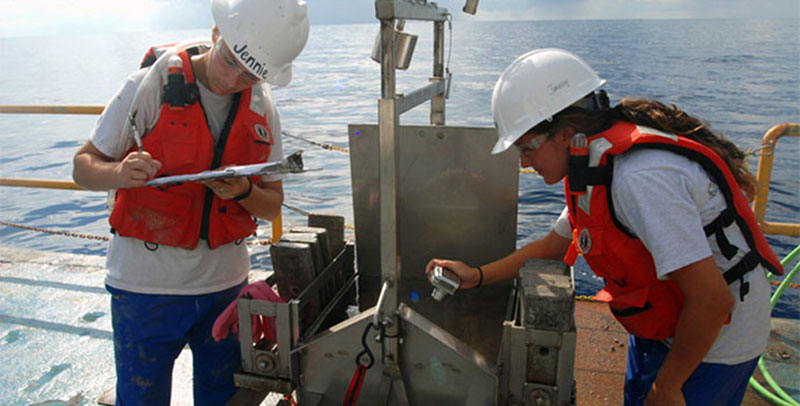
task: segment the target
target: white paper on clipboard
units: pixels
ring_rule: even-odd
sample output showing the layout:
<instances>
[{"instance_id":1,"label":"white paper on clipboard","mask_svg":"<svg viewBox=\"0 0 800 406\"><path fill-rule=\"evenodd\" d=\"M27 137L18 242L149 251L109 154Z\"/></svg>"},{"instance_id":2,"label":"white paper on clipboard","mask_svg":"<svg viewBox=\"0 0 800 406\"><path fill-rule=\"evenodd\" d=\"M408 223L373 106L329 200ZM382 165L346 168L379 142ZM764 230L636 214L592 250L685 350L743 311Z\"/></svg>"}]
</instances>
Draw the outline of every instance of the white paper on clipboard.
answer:
<instances>
[{"instance_id":1,"label":"white paper on clipboard","mask_svg":"<svg viewBox=\"0 0 800 406\"><path fill-rule=\"evenodd\" d=\"M166 176L153 179L143 184L146 186L155 186L172 185L205 180L211 180L249 176L294 173L300 173L304 172L302 159L301 155L303 151L298 151L278 162L237 166L233 166L222 169L205 171L193 174Z\"/></svg>"}]
</instances>

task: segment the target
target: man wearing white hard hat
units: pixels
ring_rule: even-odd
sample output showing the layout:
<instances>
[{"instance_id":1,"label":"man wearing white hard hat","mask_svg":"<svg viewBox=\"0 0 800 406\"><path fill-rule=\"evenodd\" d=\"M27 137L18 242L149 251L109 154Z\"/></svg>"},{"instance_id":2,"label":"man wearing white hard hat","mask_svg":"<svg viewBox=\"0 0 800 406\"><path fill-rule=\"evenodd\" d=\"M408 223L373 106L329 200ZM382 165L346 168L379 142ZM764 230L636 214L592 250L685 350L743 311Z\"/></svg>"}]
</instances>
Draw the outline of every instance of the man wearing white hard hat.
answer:
<instances>
[{"instance_id":1,"label":"man wearing white hard hat","mask_svg":"<svg viewBox=\"0 0 800 406\"><path fill-rule=\"evenodd\" d=\"M527 258L562 259L571 265L579 253L606 285L594 298L608 303L612 313L630 334L624 398L625 405L739 405L758 358L765 349L770 327L769 286L764 270L782 274L782 266L767 243L747 202L755 190L755 178L745 169L745 154L702 122L677 108L651 100L626 98L612 108L601 86L605 83L580 57L560 49L537 49L519 57L501 74L492 94L492 110L499 137L492 153L501 153L513 147L519 153L521 166L534 168L547 184L564 183L566 207L548 235L528 244L508 256L486 265L471 267L459 261L432 259L425 272L437 265L451 269L461 277L463 289L515 277Z\"/></svg>"},{"instance_id":2,"label":"man wearing white hard hat","mask_svg":"<svg viewBox=\"0 0 800 406\"><path fill-rule=\"evenodd\" d=\"M196 405L224 405L236 390L232 376L240 364L239 343L235 336L213 341L211 331L215 320L246 284L251 262L244 239L256 231L254 217L270 220L279 214L284 194L280 177L249 177L186 183L166 188L144 187L146 181L159 176L187 174L228 166L280 161L283 157L280 120L269 85L286 86L292 78L292 62L306 45L309 29L306 3L302 0L211 0L214 24L210 41L193 41L150 49L139 70L133 73L112 97L89 138L75 155L73 177L80 186L92 190L117 190L109 220L114 234L108 249L106 285L112 296L111 305L117 378L116 404L170 405L172 364L186 344L192 350L194 363L194 400Z\"/></svg>"}]
</instances>

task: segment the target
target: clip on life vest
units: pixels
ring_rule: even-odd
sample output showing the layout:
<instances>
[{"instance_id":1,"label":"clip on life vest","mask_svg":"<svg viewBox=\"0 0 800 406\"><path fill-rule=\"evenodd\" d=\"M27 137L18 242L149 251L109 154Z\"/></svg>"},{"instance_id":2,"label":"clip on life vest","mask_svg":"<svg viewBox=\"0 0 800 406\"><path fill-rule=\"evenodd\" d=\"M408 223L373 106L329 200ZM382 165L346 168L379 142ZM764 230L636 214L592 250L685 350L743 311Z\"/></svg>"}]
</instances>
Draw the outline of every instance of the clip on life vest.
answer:
<instances>
[{"instance_id":1,"label":"clip on life vest","mask_svg":"<svg viewBox=\"0 0 800 406\"><path fill-rule=\"evenodd\" d=\"M585 194L587 189L587 183L580 180L584 178L579 174L582 170L588 168L589 161L588 150L588 143L585 133L577 133L572 136L570 146L569 161L568 159L570 184L570 192L579 195Z\"/></svg>"},{"instance_id":2,"label":"clip on life vest","mask_svg":"<svg viewBox=\"0 0 800 406\"><path fill-rule=\"evenodd\" d=\"M573 195L580 195L585 194L587 190L587 186L610 184L611 180L612 170L611 159L606 166L589 167L589 154L588 141L584 133L577 133L572 137L568 165L569 192Z\"/></svg>"},{"instance_id":3,"label":"clip on life vest","mask_svg":"<svg viewBox=\"0 0 800 406\"><path fill-rule=\"evenodd\" d=\"M164 86L163 93L163 101L167 103L171 109L183 110L185 106L193 104L199 99L199 89L195 83L187 84L183 66L183 61L179 55L170 56L168 67L167 82Z\"/></svg>"}]
</instances>

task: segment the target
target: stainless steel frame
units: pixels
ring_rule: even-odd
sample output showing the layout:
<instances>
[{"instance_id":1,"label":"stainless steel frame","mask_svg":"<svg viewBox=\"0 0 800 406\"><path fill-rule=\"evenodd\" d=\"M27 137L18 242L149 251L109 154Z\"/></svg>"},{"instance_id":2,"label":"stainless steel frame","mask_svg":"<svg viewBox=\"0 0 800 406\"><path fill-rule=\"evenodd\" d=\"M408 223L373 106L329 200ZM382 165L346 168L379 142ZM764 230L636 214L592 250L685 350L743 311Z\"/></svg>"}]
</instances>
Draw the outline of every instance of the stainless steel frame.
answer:
<instances>
[{"instance_id":1,"label":"stainless steel frame","mask_svg":"<svg viewBox=\"0 0 800 406\"><path fill-rule=\"evenodd\" d=\"M399 285L393 289L401 300L433 322L492 359L497 355L510 283L485 286L477 290L463 290L440 304L431 298L431 287L424 272L426 264L431 258L457 258L473 265L484 264L506 255L515 250L518 176L517 159L513 154L494 156L488 154L496 137L495 129L489 128L434 126L400 126L397 131L399 159L398 167L397 256L404 272L398 277ZM374 125L349 125L354 214L359 272L360 305L362 309L374 306L385 277L379 255L383 240L374 237L380 235L380 186L378 154L379 145L378 128ZM497 329L485 329L484 325L496 325Z\"/></svg>"},{"instance_id":2,"label":"stainless steel frame","mask_svg":"<svg viewBox=\"0 0 800 406\"><path fill-rule=\"evenodd\" d=\"M307 292L286 304L266 304L239 298L240 337L245 337L242 347L244 372L237 375L237 384L259 391L295 392L302 406L341 404L358 365L372 354L375 366L367 370L359 398L361 404L400 405L443 404L485 405L496 404L538 404L549 399L555 404L569 404L560 393L567 383L574 351L574 332L529 331L518 319L520 313L508 311L509 295L517 303L510 284L489 286L476 290L459 292L442 304L430 300L430 287L423 272L425 260L434 256L459 258L477 265L506 255L515 249L518 170L516 155L488 156L496 135L493 128L461 128L445 126L444 25L450 13L425 0L375 0L376 15L380 22L382 84L378 124L349 126L361 303L362 313L322 330L316 321L300 332L300 316ZM396 93L394 44L396 19L433 21L434 49L431 83L404 95ZM276 349L255 349L250 342L250 313L276 316L278 341ZM430 126L400 126L399 115L427 101L431 101ZM531 382L528 367L540 361L558 370L556 382ZM535 345L559 349L557 365L528 351ZM341 298L352 285L352 278L334 298ZM315 280L305 290L310 291L326 284ZM327 279L333 274L323 271L317 278ZM401 303L400 298L408 298L410 304ZM498 356L497 364L488 361Z\"/></svg>"},{"instance_id":3,"label":"stainless steel frame","mask_svg":"<svg viewBox=\"0 0 800 406\"><path fill-rule=\"evenodd\" d=\"M439 26L434 30L434 70L433 75L435 80L440 81L444 80L443 73L438 67L444 64L442 47L438 45L443 43L443 23L447 18L448 14L447 10L438 8L435 3L401 0L375 0L376 17L381 21L381 44L382 60L381 65L382 85L381 98L378 104L379 116L380 202L380 260L383 280L388 282L390 289L382 307L377 311L387 314L393 314L398 305L398 289L401 271L397 253L397 244L398 154L397 130L399 122L398 98L396 94L395 58L394 51L395 22L397 18L437 21ZM397 368L398 360L397 338L389 338L386 346L384 358L384 373L390 373ZM431 118L432 124L444 125L444 87L438 95L433 95ZM398 322L387 323L388 336L393 337L398 336ZM415 100L401 103L405 110L410 109L413 102L422 103L424 98L420 97Z\"/></svg>"}]
</instances>

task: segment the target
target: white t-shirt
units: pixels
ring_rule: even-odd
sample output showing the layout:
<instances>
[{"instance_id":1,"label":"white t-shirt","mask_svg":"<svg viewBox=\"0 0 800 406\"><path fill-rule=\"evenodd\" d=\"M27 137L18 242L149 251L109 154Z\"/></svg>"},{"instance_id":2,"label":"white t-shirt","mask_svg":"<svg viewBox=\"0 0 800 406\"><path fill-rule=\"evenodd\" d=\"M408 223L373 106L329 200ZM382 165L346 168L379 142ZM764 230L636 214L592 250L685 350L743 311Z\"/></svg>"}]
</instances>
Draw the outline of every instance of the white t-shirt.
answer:
<instances>
[{"instance_id":1,"label":"white t-shirt","mask_svg":"<svg viewBox=\"0 0 800 406\"><path fill-rule=\"evenodd\" d=\"M108 247L106 284L115 288L138 293L191 295L206 294L230 288L246 280L250 267L249 254L245 243L230 243L210 250L206 241L201 239L194 251L163 245L152 251L140 240L114 234ZM129 132L131 126L125 125L134 97L148 70L144 68L134 73L126 80L107 105L105 110L98 120L89 140L100 151L111 158L122 160L127 152L134 144ZM137 128L142 135L155 126L160 110L160 95L161 85L156 81L147 80L138 98L135 120ZM198 82L200 97L212 134L217 140L227 117L232 101L232 96L218 96ZM274 140L268 162L280 161L283 157L280 120L268 86L263 84L267 107L267 120ZM264 181L279 181L281 177L262 177Z\"/></svg>"},{"instance_id":2,"label":"white t-shirt","mask_svg":"<svg viewBox=\"0 0 800 406\"><path fill-rule=\"evenodd\" d=\"M730 260L724 259L714 237L707 239L702 227L713 221L725 207L724 196L700 165L682 156L662 150L644 149L629 152L615 158L611 193L617 219L641 240L653 257L659 278L668 278L671 272L712 255L720 269L728 269L750 250L734 222L725 230L731 244L739 248L737 255ZM723 326L715 342L703 360L712 363L735 364L755 358L764 351L770 329L770 289L763 267L760 266L743 277L751 285L744 301L740 300L740 281L734 281L729 287L736 300L730 323ZM552 228L564 238L571 238L566 206Z\"/></svg>"}]
</instances>

